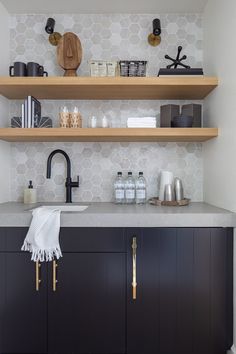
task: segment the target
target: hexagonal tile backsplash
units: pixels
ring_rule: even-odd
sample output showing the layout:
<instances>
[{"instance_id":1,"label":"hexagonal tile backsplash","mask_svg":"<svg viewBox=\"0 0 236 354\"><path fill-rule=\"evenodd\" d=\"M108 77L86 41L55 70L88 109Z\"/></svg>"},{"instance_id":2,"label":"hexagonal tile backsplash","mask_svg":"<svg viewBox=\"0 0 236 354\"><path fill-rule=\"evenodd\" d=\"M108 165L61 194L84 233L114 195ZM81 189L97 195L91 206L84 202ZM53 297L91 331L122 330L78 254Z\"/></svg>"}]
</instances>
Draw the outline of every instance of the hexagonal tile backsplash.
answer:
<instances>
[{"instance_id":1,"label":"hexagonal tile backsplash","mask_svg":"<svg viewBox=\"0 0 236 354\"><path fill-rule=\"evenodd\" d=\"M136 176L139 171L143 171L148 181L148 197L157 195L157 179L160 169L172 170L175 175L183 179L186 195L196 201L202 200L202 144L174 143L62 143L13 143L12 148L12 178L11 182L12 200L17 201L22 201L24 189L28 180L32 179L37 188L39 201L64 201L65 164L62 156L56 156L53 163L52 180L45 180L46 162L49 153L56 148L62 148L68 153L72 161L72 173L74 178L80 174L80 189L73 189L73 201L111 201L113 181L117 171L123 171L125 175L130 169ZM184 46L184 54L188 55L188 63L192 66L198 67L202 65L202 17L198 14L176 15L172 14L158 15L117 15L50 15L56 19L56 31L63 33L67 31L73 31L80 37L83 49L83 61L77 73L82 76L89 75L88 59L97 59L113 60L126 59L139 59L148 60L148 76L155 76L160 67L165 67L166 63L164 56L167 52L170 56L175 56L178 44ZM13 15L11 19L11 61L34 61L43 65L50 75L63 76L63 70L56 64L56 48L51 46L48 42L48 36L44 30L45 25L48 15ZM106 113L112 126L125 126L128 116L159 116L160 106L168 101L78 101L74 102L52 101L42 101L43 115L52 117L55 126L58 126L58 115L59 107L64 104L77 105L82 113L84 126L86 126L89 116L94 115L100 117ZM147 38L152 28L152 19L159 16L162 24L162 41L160 46L155 48L148 45ZM11 103L10 116L19 115L20 103L16 101Z\"/></svg>"},{"instance_id":2,"label":"hexagonal tile backsplash","mask_svg":"<svg viewBox=\"0 0 236 354\"><path fill-rule=\"evenodd\" d=\"M92 59L117 60L134 59L144 59L148 60L148 74L154 77L157 73L160 66L165 67L166 63L164 56L167 52L170 56L176 55L177 45L182 45L184 49L184 53L188 56L188 63L192 66L201 66L202 62L202 18L200 14L180 15L175 15L171 14L161 15L156 14L150 15L118 15L50 15L56 19L56 25L55 30L63 34L68 31L74 31L80 38L83 49L83 60L78 72L79 75L89 75L88 61ZM48 15L18 15L11 17L11 57L12 61L35 61L45 66L50 75L63 75L63 70L57 65L56 56L56 48L52 46L48 43L48 36L44 29ZM158 16L161 20L162 32L161 36L162 40L160 47L151 47L147 42L148 35L152 30L152 19Z\"/></svg>"}]
</instances>

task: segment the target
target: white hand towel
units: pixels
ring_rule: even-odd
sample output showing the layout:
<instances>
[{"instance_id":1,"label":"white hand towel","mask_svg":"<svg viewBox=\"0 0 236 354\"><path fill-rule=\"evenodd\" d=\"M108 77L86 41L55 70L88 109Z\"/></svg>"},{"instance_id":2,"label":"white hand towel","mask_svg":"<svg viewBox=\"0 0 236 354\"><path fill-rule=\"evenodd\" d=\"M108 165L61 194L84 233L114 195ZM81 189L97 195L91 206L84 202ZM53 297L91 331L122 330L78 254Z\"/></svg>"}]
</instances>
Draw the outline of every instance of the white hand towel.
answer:
<instances>
[{"instance_id":1,"label":"white hand towel","mask_svg":"<svg viewBox=\"0 0 236 354\"><path fill-rule=\"evenodd\" d=\"M156 124L152 124L140 123L135 124L133 123L128 123L127 126L129 128L156 128Z\"/></svg>"},{"instance_id":2,"label":"white hand towel","mask_svg":"<svg viewBox=\"0 0 236 354\"><path fill-rule=\"evenodd\" d=\"M128 117L128 120L150 120L148 121L156 120L156 117Z\"/></svg>"},{"instance_id":3,"label":"white hand towel","mask_svg":"<svg viewBox=\"0 0 236 354\"><path fill-rule=\"evenodd\" d=\"M38 261L42 262L47 261L52 261L54 258L59 259L62 255L59 242L60 222L60 211L56 209L48 209L45 207L41 207L33 210L33 218L29 229L21 249L23 251L29 251L32 255L31 260L35 262Z\"/></svg>"},{"instance_id":4,"label":"white hand towel","mask_svg":"<svg viewBox=\"0 0 236 354\"><path fill-rule=\"evenodd\" d=\"M156 122L156 118L154 117L129 117L127 120L127 127L130 128L155 128L157 123Z\"/></svg>"},{"instance_id":5,"label":"white hand towel","mask_svg":"<svg viewBox=\"0 0 236 354\"><path fill-rule=\"evenodd\" d=\"M147 118L128 118L127 121L127 123L156 123L156 118L149 118L151 119Z\"/></svg>"}]
</instances>

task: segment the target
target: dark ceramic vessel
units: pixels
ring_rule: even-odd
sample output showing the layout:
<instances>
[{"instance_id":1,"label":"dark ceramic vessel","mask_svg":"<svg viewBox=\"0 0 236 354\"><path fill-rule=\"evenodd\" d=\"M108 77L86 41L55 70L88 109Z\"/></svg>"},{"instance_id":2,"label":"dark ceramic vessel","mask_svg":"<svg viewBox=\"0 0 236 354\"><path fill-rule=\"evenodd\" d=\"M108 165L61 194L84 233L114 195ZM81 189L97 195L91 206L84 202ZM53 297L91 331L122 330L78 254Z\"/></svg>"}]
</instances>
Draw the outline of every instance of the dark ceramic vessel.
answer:
<instances>
[{"instance_id":1,"label":"dark ceramic vessel","mask_svg":"<svg viewBox=\"0 0 236 354\"><path fill-rule=\"evenodd\" d=\"M173 118L172 125L174 127L192 127L193 123L193 117L191 116L182 115L178 115Z\"/></svg>"}]
</instances>

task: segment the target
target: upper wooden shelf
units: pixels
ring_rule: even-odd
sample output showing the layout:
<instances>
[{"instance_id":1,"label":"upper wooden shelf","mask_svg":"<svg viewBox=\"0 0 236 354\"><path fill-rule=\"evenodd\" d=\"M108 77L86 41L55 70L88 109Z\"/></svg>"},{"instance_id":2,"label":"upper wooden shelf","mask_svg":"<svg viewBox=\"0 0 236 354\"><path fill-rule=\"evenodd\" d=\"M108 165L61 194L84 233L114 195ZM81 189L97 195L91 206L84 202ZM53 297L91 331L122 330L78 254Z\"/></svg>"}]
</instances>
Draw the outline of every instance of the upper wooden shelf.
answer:
<instances>
[{"instance_id":1,"label":"upper wooden shelf","mask_svg":"<svg viewBox=\"0 0 236 354\"><path fill-rule=\"evenodd\" d=\"M124 141L131 142L203 142L218 136L218 128L78 128L80 129L46 128L24 129L18 128L0 128L0 140L12 142L67 142L86 141L94 142L92 141L109 142L122 142Z\"/></svg>"},{"instance_id":2,"label":"upper wooden shelf","mask_svg":"<svg viewBox=\"0 0 236 354\"><path fill-rule=\"evenodd\" d=\"M218 85L218 81L216 77L173 77L171 78L147 77L63 77L0 77L0 94L9 99L24 99L26 96L31 95L39 99L66 99L113 100L125 100L134 99L138 100L171 99L179 99L188 100L203 99Z\"/></svg>"}]
</instances>

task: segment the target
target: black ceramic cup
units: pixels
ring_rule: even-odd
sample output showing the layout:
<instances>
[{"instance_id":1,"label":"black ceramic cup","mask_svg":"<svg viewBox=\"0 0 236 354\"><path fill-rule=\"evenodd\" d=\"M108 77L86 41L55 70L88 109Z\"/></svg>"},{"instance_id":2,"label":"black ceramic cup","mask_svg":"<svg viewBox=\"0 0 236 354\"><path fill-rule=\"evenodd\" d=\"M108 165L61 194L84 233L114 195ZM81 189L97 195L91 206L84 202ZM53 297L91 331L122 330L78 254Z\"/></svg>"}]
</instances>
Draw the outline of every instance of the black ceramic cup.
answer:
<instances>
[{"instance_id":1,"label":"black ceramic cup","mask_svg":"<svg viewBox=\"0 0 236 354\"><path fill-rule=\"evenodd\" d=\"M44 72L44 67L37 63L33 62L28 62L27 65L27 76L35 77L44 76L48 76L48 74L45 70Z\"/></svg>"},{"instance_id":2,"label":"black ceramic cup","mask_svg":"<svg viewBox=\"0 0 236 354\"><path fill-rule=\"evenodd\" d=\"M46 71L44 71L44 67L42 66L40 66L39 72L39 76L42 76L40 77L46 76L47 77L48 76L48 72Z\"/></svg>"},{"instance_id":3,"label":"black ceramic cup","mask_svg":"<svg viewBox=\"0 0 236 354\"><path fill-rule=\"evenodd\" d=\"M9 69L9 75L12 77L16 76L19 77L27 76L27 73L26 64L22 62L14 62L13 66L10 66Z\"/></svg>"}]
</instances>

